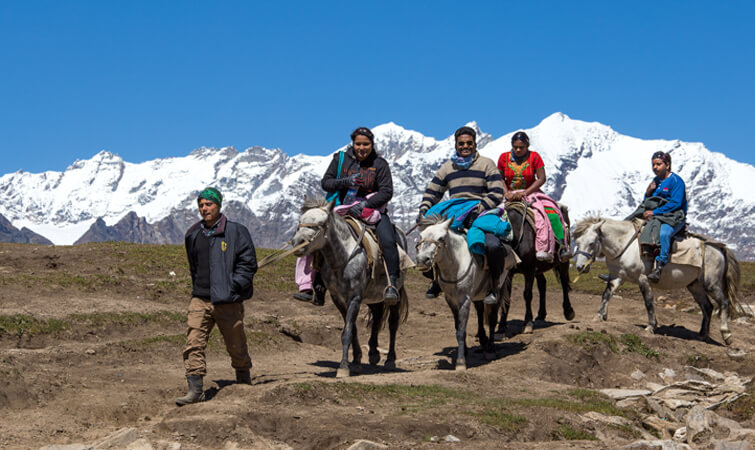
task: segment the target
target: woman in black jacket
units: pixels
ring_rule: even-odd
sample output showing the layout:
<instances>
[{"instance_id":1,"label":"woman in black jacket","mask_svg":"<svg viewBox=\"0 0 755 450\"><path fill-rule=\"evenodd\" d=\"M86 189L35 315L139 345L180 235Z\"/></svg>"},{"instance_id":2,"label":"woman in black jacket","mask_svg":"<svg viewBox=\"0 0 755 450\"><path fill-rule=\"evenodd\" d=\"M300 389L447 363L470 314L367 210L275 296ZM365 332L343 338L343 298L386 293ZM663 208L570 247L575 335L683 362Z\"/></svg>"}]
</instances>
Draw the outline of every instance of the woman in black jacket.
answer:
<instances>
[{"instance_id":1,"label":"woman in black jacket","mask_svg":"<svg viewBox=\"0 0 755 450\"><path fill-rule=\"evenodd\" d=\"M386 300L397 300L399 295L396 285L400 273L398 252L394 227L384 208L393 195L392 176L387 162L376 153L374 142L374 135L368 128L359 127L351 135L352 142L345 152L339 173L338 169L340 156L336 153L321 182L322 188L329 193L338 193L339 202L343 203L350 188L356 188L356 203L349 209L348 214L358 218L369 215L373 210L382 210L381 218L376 225L376 232L387 268L390 284L383 295Z\"/></svg>"}]
</instances>

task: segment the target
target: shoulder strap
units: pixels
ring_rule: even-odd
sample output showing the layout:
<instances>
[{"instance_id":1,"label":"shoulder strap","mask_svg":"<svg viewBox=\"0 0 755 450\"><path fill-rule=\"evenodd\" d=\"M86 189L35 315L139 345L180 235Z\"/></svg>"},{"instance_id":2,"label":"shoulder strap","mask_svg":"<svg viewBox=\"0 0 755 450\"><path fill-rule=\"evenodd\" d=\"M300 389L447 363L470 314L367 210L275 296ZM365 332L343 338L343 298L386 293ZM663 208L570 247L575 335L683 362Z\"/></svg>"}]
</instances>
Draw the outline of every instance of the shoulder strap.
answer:
<instances>
[{"instance_id":1,"label":"shoulder strap","mask_svg":"<svg viewBox=\"0 0 755 450\"><path fill-rule=\"evenodd\" d=\"M341 178L341 172L344 159L345 151L339 151L339 160L337 172L337 178ZM334 199L336 200L336 206L340 206L340 199L338 195L340 193L337 191L325 197L328 203Z\"/></svg>"}]
</instances>

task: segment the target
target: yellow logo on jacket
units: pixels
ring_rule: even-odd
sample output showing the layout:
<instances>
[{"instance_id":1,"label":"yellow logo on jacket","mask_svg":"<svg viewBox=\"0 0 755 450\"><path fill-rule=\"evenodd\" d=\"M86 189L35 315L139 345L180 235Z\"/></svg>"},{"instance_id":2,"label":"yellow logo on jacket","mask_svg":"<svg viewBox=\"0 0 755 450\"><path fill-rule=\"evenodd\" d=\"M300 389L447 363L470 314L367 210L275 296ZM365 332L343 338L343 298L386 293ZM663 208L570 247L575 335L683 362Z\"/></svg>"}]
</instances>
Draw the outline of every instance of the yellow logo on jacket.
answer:
<instances>
[{"instance_id":1,"label":"yellow logo on jacket","mask_svg":"<svg viewBox=\"0 0 755 450\"><path fill-rule=\"evenodd\" d=\"M227 249L227 243L225 241L221 241L221 249L224 253Z\"/></svg>"}]
</instances>

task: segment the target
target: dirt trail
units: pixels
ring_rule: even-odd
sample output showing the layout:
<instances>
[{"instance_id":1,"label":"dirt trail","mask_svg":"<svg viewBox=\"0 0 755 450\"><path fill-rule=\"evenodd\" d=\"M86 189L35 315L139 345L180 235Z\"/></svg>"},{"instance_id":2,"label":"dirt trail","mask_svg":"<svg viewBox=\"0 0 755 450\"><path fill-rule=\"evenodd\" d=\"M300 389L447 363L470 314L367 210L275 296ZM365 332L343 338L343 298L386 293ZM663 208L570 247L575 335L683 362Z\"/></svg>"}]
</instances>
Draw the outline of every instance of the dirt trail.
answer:
<instances>
[{"instance_id":1,"label":"dirt trail","mask_svg":"<svg viewBox=\"0 0 755 450\"><path fill-rule=\"evenodd\" d=\"M0 328L0 447L31 448L55 444L91 443L123 427L135 427L156 449L166 442L179 442L183 448L217 448L236 444L240 447L346 448L360 438L400 448L419 448L450 444L433 442L433 437L456 436L464 448L605 448L627 444L643 437L642 410L619 409L594 389L644 387L649 382L661 383L659 375L666 367L682 373L686 364L755 376L755 330L751 323L730 323L736 346L747 354L732 359L721 344L717 318L711 328L712 344L696 340L701 315L678 310L692 304L684 295L668 310L663 299L656 305L660 327L654 336L644 333L646 313L637 295L612 300L607 323L592 322L600 300L596 295L572 292L576 320L564 321L558 291L549 291L549 321L537 325L533 334L522 334L523 303L520 290L515 288L510 327L513 335L496 344L496 360L486 361L477 349L475 319L469 321L468 342L472 347L466 372L454 372L455 341L452 317L443 299L424 299L425 281L415 274L409 279L410 316L398 333L398 370L390 372L364 364L362 374L343 381L333 378L340 356L341 319L331 301L321 308L292 300L289 294L258 283L254 299L246 304L247 329L254 363L252 386L235 385L229 359L217 335L212 339L208 353L207 402L177 409L172 400L186 391L181 358L183 324L180 319L189 299L169 291L163 296L132 295L122 286L87 288L72 287L33 289L18 280L21 273L50 262L50 258L8 258L3 263L4 273L16 274L14 279L4 279L4 292L0 297L0 316L13 318L22 326ZM633 426L619 427L585 421L582 414L591 410L622 413ZM753 429L752 401L737 409L718 408L717 412ZM638 336L650 356L631 351L621 343L626 335ZM35 329L29 317L46 320L47 329ZM363 320L359 329L361 344L368 343ZM75 260L75 254L55 259L57 265ZM387 348L387 331L381 334L381 348ZM9 247L4 253L22 252L24 247ZM640 380L631 376L637 369L645 375ZM50 318L66 322L55 329Z\"/></svg>"}]
</instances>

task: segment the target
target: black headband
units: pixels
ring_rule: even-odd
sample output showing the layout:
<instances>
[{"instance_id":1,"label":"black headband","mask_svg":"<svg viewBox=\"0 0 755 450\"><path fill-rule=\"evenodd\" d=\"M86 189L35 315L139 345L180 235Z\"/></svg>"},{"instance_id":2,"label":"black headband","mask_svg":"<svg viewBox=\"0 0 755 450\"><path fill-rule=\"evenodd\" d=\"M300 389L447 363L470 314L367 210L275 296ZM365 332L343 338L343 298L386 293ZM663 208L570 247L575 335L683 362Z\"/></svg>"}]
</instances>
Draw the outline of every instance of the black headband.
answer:
<instances>
[{"instance_id":1,"label":"black headband","mask_svg":"<svg viewBox=\"0 0 755 450\"><path fill-rule=\"evenodd\" d=\"M359 135L367 137L374 146L374 135L371 131L371 130L365 127L359 127L353 131L350 136L351 140L354 141L356 136L360 136Z\"/></svg>"},{"instance_id":2,"label":"black headband","mask_svg":"<svg viewBox=\"0 0 755 450\"><path fill-rule=\"evenodd\" d=\"M656 159L661 159L665 164L669 165L671 162L671 158L669 153L666 153L662 151L656 151L652 156L651 160Z\"/></svg>"}]
</instances>

